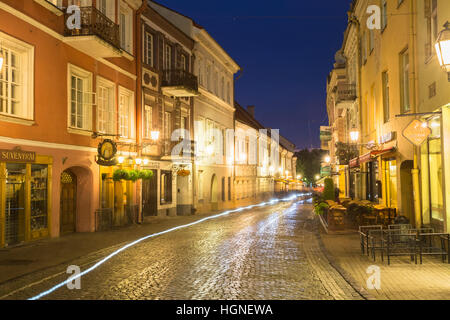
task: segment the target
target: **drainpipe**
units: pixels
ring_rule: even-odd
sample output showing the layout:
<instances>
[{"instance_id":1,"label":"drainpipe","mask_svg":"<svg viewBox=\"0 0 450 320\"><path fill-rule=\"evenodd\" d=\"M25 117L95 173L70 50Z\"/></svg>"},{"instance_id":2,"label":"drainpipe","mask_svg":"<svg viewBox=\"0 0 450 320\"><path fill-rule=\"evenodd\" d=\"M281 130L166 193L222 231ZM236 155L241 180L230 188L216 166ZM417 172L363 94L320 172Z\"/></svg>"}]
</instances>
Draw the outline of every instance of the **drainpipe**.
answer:
<instances>
[{"instance_id":1,"label":"drainpipe","mask_svg":"<svg viewBox=\"0 0 450 320\"><path fill-rule=\"evenodd\" d=\"M416 6L416 0L412 0L410 3L410 9L411 13L410 18L410 36L412 64L412 77L413 83L412 88L413 92L412 93L414 113L418 113L418 108L417 104L418 102L417 95L418 91L417 86L418 84L416 70L417 70L416 63L417 63L416 58L416 14L415 10ZM422 225L421 198L420 187L420 182L419 175L420 171L418 167L418 158L419 154L418 147L414 145L413 147L414 151L414 168L412 169L413 191L414 206L415 224L416 228L420 228Z\"/></svg>"}]
</instances>

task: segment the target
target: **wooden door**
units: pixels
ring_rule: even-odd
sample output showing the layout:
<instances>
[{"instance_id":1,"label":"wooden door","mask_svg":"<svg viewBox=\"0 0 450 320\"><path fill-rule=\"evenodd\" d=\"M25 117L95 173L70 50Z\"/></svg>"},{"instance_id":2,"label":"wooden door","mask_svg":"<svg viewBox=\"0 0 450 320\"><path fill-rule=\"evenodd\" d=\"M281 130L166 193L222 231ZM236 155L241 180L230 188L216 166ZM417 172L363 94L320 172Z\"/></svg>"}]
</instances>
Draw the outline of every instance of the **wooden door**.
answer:
<instances>
[{"instance_id":1,"label":"wooden door","mask_svg":"<svg viewBox=\"0 0 450 320\"><path fill-rule=\"evenodd\" d=\"M76 205L77 183L75 175L68 171L64 171L61 176L61 182L60 205L60 222L61 234L72 233L76 231Z\"/></svg>"}]
</instances>

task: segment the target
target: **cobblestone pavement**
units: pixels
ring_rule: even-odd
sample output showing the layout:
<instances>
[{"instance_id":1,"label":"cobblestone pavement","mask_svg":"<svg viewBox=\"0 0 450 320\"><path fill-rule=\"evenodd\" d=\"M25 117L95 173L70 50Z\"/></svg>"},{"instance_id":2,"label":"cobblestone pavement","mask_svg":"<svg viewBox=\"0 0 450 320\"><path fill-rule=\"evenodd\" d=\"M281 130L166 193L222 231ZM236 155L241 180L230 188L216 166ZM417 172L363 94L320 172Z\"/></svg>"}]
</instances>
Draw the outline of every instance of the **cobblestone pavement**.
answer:
<instances>
[{"instance_id":1,"label":"cobblestone pavement","mask_svg":"<svg viewBox=\"0 0 450 320\"><path fill-rule=\"evenodd\" d=\"M69 290L65 285L42 299L109 299L164 300L181 299L196 300L205 299L209 300L218 299L232 300L253 299L331 300L336 299L363 299L332 267L319 246L316 220L313 216L310 203L297 202L285 202L235 213L146 240L120 253L91 272L81 277L81 290ZM65 272L67 266L60 266L35 273L0 286L0 299L27 299L51 288L69 277ZM114 246L72 262L85 270L121 246Z\"/></svg>"}]
</instances>

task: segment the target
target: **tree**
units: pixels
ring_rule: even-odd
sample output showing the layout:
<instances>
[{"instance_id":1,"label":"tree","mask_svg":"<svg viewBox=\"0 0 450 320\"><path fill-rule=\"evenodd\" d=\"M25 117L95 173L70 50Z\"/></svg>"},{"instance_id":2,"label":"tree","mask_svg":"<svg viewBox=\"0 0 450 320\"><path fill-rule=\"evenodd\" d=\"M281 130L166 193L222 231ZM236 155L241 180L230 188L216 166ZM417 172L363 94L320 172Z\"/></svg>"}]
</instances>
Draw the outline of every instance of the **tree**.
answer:
<instances>
[{"instance_id":1,"label":"tree","mask_svg":"<svg viewBox=\"0 0 450 320\"><path fill-rule=\"evenodd\" d=\"M336 155L338 158L340 166L341 165L349 165L350 161L355 158L358 157L359 153L356 145L355 144L351 144L339 142L337 143L336 144Z\"/></svg>"},{"instance_id":2,"label":"tree","mask_svg":"<svg viewBox=\"0 0 450 320\"><path fill-rule=\"evenodd\" d=\"M296 153L297 161L297 173L303 176L307 183L314 183L316 179L315 180L315 176L320 173L321 163L327 152L323 150L319 149L304 149Z\"/></svg>"},{"instance_id":3,"label":"tree","mask_svg":"<svg viewBox=\"0 0 450 320\"><path fill-rule=\"evenodd\" d=\"M332 179L331 178L327 178L324 182L324 189L323 196L325 200L335 200L335 192L334 183Z\"/></svg>"}]
</instances>

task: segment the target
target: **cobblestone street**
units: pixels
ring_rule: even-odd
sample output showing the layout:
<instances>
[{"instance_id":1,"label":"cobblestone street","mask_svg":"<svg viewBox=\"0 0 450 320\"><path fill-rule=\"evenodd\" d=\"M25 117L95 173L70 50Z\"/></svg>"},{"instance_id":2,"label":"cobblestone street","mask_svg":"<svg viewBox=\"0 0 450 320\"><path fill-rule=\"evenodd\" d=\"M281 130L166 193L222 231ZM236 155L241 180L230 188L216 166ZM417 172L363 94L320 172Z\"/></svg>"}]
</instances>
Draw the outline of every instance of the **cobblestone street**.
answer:
<instances>
[{"instance_id":1,"label":"cobblestone street","mask_svg":"<svg viewBox=\"0 0 450 320\"><path fill-rule=\"evenodd\" d=\"M208 221L144 241L120 253L91 272L81 277L81 290L68 290L65 285L42 299L192 299L316 299L321 300L362 299L328 262L320 247L317 235L317 222L313 217L311 204L301 202L283 202L273 205L246 210ZM67 265L61 265L8 282L0 287L0 296L4 299L27 299L51 288L69 277L65 272ZM79 259L70 264L81 266L82 272L121 246L114 246Z\"/></svg>"}]
</instances>

